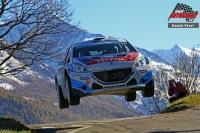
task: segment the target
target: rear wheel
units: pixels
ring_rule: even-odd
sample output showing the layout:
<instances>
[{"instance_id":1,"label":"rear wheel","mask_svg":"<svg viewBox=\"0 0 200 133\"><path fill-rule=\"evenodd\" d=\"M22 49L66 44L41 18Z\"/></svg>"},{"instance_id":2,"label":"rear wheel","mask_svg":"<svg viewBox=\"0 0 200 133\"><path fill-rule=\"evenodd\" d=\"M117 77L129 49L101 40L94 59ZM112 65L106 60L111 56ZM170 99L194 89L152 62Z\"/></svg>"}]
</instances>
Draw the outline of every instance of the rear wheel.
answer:
<instances>
[{"instance_id":1,"label":"rear wheel","mask_svg":"<svg viewBox=\"0 0 200 133\"><path fill-rule=\"evenodd\" d=\"M127 93L125 96L125 100L128 102L137 100L136 99L136 92L131 92L133 93Z\"/></svg>"},{"instance_id":2,"label":"rear wheel","mask_svg":"<svg viewBox=\"0 0 200 133\"><path fill-rule=\"evenodd\" d=\"M68 76L66 78L66 87L67 85L69 90L68 91L68 101L71 106L75 105L79 105L80 103L80 96L78 95L73 95L71 84L71 83Z\"/></svg>"},{"instance_id":3,"label":"rear wheel","mask_svg":"<svg viewBox=\"0 0 200 133\"><path fill-rule=\"evenodd\" d=\"M56 83L56 89L57 93L58 103L60 109L68 108L69 106L69 104L68 99L64 99L64 98L61 87Z\"/></svg>"},{"instance_id":4,"label":"rear wheel","mask_svg":"<svg viewBox=\"0 0 200 133\"><path fill-rule=\"evenodd\" d=\"M142 93L144 98L145 97L153 97L154 95L154 86L150 87L147 87L143 88Z\"/></svg>"}]
</instances>

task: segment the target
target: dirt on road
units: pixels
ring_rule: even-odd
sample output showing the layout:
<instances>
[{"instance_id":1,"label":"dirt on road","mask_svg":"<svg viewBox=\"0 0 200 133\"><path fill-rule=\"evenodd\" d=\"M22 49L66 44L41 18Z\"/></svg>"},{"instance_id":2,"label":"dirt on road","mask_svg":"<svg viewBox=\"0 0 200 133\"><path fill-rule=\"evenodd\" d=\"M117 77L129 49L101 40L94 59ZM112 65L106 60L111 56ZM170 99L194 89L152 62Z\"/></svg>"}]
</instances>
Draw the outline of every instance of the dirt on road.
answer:
<instances>
[{"instance_id":1,"label":"dirt on road","mask_svg":"<svg viewBox=\"0 0 200 133\"><path fill-rule=\"evenodd\" d=\"M182 111L163 114L162 114L147 116L136 117L117 119L102 120L94 121L73 122L69 123L55 123L49 124L31 125L29 126L36 130L37 133L200 133L200 106L197 107L195 107Z\"/></svg>"}]
</instances>

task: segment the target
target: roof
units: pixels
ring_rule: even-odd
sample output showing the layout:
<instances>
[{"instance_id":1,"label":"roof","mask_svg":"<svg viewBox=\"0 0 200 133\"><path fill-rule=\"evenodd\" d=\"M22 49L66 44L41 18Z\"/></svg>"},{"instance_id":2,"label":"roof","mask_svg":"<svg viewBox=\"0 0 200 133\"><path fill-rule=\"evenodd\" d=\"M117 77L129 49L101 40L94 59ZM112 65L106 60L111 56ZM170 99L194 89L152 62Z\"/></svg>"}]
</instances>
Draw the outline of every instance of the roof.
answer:
<instances>
[{"instance_id":1,"label":"roof","mask_svg":"<svg viewBox=\"0 0 200 133\"><path fill-rule=\"evenodd\" d=\"M100 44L104 43L108 43L119 42L123 42L123 43L127 42L125 39L121 38L111 38L97 37L99 38L95 38L88 40L83 41L75 43L74 42L74 47L76 47L86 45L90 45L97 44L102 43Z\"/></svg>"}]
</instances>

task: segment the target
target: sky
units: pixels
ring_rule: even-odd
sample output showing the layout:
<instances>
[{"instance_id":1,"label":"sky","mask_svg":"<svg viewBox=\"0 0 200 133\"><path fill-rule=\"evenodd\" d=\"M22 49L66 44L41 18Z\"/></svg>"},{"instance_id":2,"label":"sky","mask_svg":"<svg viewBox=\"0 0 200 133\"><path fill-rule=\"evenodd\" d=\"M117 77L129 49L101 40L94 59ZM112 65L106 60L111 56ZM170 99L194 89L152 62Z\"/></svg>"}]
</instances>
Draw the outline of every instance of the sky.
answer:
<instances>
[{"instance_id":1,"label":"sky","mask_svg":"<svg viewBox=\"0 0 200 133\"><path fill-rule=\"evenodd\" d=\"M192 7L193 11L197 11L200 12L200 0L147 0L85 0L69 0L69 4L71 4L71 9L74 9L73 22L80 22L79 26L84 29L91 33L101 34L107 37L111 36L112 37L124 38L129 41L133 45L151 51L155 49L170 49L176 44L188 48L193 48L195 44L200 44L200 28L168 28L168 23L177 22L184 23L188 23L185 18L177 19L171 19L168 21L169 16L174 9L177 3L182 3ZM193 22L196 23L200 23L200 13Z\"/></svg>"}]
</instances>

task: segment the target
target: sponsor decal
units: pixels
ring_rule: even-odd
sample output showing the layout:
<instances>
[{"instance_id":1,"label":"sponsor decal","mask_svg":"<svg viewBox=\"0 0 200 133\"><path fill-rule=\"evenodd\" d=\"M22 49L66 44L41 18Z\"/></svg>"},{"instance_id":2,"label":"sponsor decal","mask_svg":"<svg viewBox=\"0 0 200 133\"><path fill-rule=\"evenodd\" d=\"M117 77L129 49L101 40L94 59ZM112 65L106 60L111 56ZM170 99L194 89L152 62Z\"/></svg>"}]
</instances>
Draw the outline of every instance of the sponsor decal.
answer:
<instances>
[{"instance_id":1,"label":"sponsor decal","mask_svg":"<svg viewBox=\"0 0 200 133\"><path fill-rule=\"evenodd\" d=\"M85 77L80 77L81 80L87 80L91 78L88 76L83 76Z\"/></svg>"},{"instance_id":2,"label":"sponsor decal","mask_svg":"<svg viewBox=\"0 0 200 133\"><path fill-rule=\"evenodd\" d=\"M127 57L131 57L136 58L138 54L137 52L129 52L127 55Z\"/></svg>"},{"instance_id":3,"label":"sponsor decal","mask_svg":"<svg viewBox=\"0 0 200 133\"><path fill-rule=\"evenodd\" d=\"M193 21L198 15L198 11L193 11L192 7L191 7L188 5L180 3L177 3L177 4L172 12L169 17L168 20L176 18L181 19L185 18L185 20L187 23L168 23L168 28L199 28L199 23L188 23L189 22L193 22Z\"/></svg>"},{"instance_id":4,"label":"sponsor decal","mask_svg":"<svg viewBox=\"0 0 200 133\"><path fill-rule=\"evenodd\" d=\"M103 57L97 60L92 60L85 62L82 61L84 64L89 65L97 64L105 62L120 61L134 61L136 58L138 54L138 52L132 52L128 53L125 57Z\"/></svg>"},{"instance_id":5,"label":"sponsor decal","mask_svg":"<svg viewBox=\"0 0 200 133\"><path fill-rule=\"evenodd\" d=\"M122 86L118 85L120 86L115 85L117 86L111 86L103 88L103 90L114 90L118 88L122 88Z\"/></svg>"},{"instance_id":6,"label":"sponsor decal","mask_svg":"<svg viewBox=\"0 0 200 133\"><path fill-rule=\"evenodd\" d=\"M103 88L103 90L112 90L116 88L113 86L109 87Z\"/></svg>"},{"instance_id":7,"label":"sponsor decal","mask_svg":"<svg viewBox=\"0 0 200 133\"><path fill-rule=\"evenodd\" d=\"M145 70L140 70L140 73L147 73L149 71Z\"/></svg>"}]
</instances>

